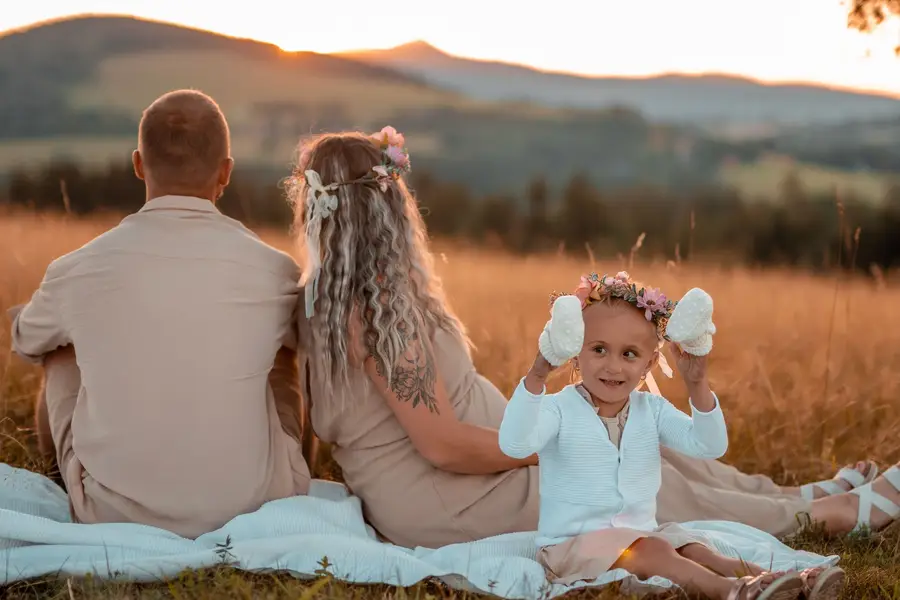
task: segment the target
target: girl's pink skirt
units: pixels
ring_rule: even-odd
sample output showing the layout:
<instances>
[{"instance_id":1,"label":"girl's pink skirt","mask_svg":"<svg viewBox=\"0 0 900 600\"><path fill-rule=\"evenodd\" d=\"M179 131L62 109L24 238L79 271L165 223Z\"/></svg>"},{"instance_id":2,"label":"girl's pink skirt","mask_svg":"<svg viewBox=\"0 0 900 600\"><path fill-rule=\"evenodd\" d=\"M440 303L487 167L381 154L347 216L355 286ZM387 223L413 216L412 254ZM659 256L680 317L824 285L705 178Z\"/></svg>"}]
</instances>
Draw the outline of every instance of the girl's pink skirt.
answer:
<instances>
[{"instance_id":1,"label":"girl's pink skirt","mask_svg":"<svg viewBox=\"0 0 900 600\"><path fill-rule=\"evenodd\" d=\"M610 528L583 534L557 545L542 547L538 553L538 560L546 571L551 582L566 585L579 581L591 581L609 571L627 549L640 539L648 537L662 538L667 541L676 549L692 544L700 544L712 549L712 544L704 535L690 531L675 523L666 523L651 531L642 531L626 528Z\"/></svg>"}]
</instances>

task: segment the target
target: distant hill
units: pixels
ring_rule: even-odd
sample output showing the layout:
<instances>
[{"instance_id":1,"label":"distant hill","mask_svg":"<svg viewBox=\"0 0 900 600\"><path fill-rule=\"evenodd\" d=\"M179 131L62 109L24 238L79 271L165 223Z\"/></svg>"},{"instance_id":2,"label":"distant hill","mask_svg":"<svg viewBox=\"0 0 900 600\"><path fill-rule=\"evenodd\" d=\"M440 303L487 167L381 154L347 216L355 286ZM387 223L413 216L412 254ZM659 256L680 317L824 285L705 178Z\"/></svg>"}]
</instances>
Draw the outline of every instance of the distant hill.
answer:
<instances>
[{"instance_id":1,"label":"distant hill","mask_svg":"<svg viewBox=\"0 0 900 600\"><path fill-rule=\"evenodd\" d=\"M43 164L56 158L103 166L111 160L127 161L136 141L136 128L142 109L158 95L176 88L196 88L211 94L224 107L233 134L235 156L240 166L252 167L274 181L288 173L299 138L323 131L349 129L373 131L389 123L406 133L415 169L464 183L478 194L520 193L533 177L544 176L557 191L574 173L585 173L598 185L609 187L639 184L675 187L722 182L723 165L749 164L785 141L768 138L747 143L712 138L704 127L658 124L644 105L599 108L602 88L612 81L544 74L525 68L460 60L418 43L386 52L336 56L305 52L284 52L274 45L136 18L90 16L57 21L0 36L0 177L15 167ZM635 97L660 108L682 106L682 114L715 114L728 86L764 92L767 86L715 78L664 78L645 82L621 80L622 89L644 90ZM804 92L818 98L836 98L854 107L896 106L895 100L811 89ZM793 104L782 94L783 114L816 113L818 103L799 95ZM595 100L573 108L563 101L542 103L532 94ZM466 75L467 85L451 85L441 79Z\"/></svg>"},{"instance_id":2,"label":"distant hill","mask_svg":"<svg viewBox=\"0 0 900 600\"><path fill-rule=\"evenodd\" d=\"M0 37L0 169L67 156L78 160L101 163L115 157L128 158L141 110L157 95L174 88L193 87L208 92L220 102L230 119L238 161L285 171L299 137L325 130L353 128L372 131L390 123L407 133L414 164L449 179L463 180L478 191L521 190L532 176L546 174L552 183L562 183L577 171L584 171L599 183L614 185L642 182L665 185L709 180L719 167L716 153L703 152L705 140L691 131L657 126L630 110L564 110L529 104L480 100L427 83L424 78L388 67L339 56L284 52L272 45L161 23L122 17L80 17L39 26Z\"/></svg>"},{"instance_id":3,"label":"distant hill","mask_svg":"<svg viewBox=\"0 0 900 600\"><path fill-rule=\"evenodd\" d=\"M414 42L391 49L344 53L339 56L370 64L387 66L424 79L432 83L484 100L518 100L535 102L554 107L603 108L626 106L635 109L651 120L695 124L790 124L835 123L852 119L900 116L900 99L882 95L831 89L813 85L774 85L732 76L716 75L693 76L673 75L645 78L587 77L545 72L531 68L498 62L472 60L449 55L424 42Z\"/></svg>"},{"instance_id":4,"label":"distant hill","mask_svg":"<svg viewBox=\"0 0 900 600\"><path fill-rule=\"evenodd\" d=\"M82 17L50 23L0 36L0 137L41 137L45 135L76 134L103 131L103 121L117 111L132 118L155 96L172 88L186 86L201 87L235 107L253 96L263 103L276 100L297 101L307 105L324 102L361 86L368 86L375 95L389 87L392 94L409 96L414 103L454 102L454 94L434 90L416 78L392 70L328 55L309 53L285 53L272 44L233 38L179 26L124 17ZM48 111L94 115L97 122L82 122L81 126L62 123ZM110 129L118 129L119 120L111 120Z\"/></svg>"}]
</instances>

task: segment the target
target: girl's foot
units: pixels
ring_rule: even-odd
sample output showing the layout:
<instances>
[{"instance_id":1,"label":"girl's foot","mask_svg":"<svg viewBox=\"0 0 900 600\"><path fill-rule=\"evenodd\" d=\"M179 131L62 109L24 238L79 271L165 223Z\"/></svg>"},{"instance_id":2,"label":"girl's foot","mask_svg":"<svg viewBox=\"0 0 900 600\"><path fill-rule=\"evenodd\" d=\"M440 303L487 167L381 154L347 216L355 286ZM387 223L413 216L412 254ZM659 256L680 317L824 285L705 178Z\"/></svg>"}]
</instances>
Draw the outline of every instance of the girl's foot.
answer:
<instances>
[{"instance_id":1,"label":"girl's foot","mask_svg":"<svg viewBox=\"0 0 900 600\"><path fill-rule=\"evenodd\" d=\"M793 571L789 572L770 572L755 576L748 576L738 579L728 594L725 600L795 600L801 597L803 590L803 582L799 573Z\"/></svg>"},{"instance_id":2,"label":"girl's foot","mask_svg":"<svg viewBox=\"0 0 900 600\"><path fill-rule=\"evenodd\" d=\"M832 479L806 484L799 487L799 493L802 498L811 501L825 496L845 493L872 481L876 478L879 472L879 467L873 460L859 462L854 465L848 465L839 470Z\"/></svg>"},{"instance_id":3,"label":"girl's foot","mask_svg":"<svg viewBox=\"0 0 900 600\"><path fill-rule=\"evenodd\" d=\"M804 585L803 590L803 597L809 600L837 600L843 588L845 581L845 573L842 568L831 566L833 567L821 567L806 569L799 574Z\"/></svg>"}]
</instances>

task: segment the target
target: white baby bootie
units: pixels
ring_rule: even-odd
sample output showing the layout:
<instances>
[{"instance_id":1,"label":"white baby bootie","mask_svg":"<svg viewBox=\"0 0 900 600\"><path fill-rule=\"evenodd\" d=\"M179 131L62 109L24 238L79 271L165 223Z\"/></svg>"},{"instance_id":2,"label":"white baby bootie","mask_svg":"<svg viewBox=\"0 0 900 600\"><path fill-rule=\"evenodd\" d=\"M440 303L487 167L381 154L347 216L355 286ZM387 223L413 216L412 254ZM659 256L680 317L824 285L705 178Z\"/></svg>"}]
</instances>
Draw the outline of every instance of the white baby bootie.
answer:
<instances>
[{"instance_id":1,"label":"white baby bootie","mask_svg":"<svg viewBox=\"0 0 900 600\"><path fill-rule=\"evenodd\" d=\"M678 302L667 325L666 334L671 341L677 343L685 352L697 356L705 356L712 350L712 335L716 333L716 328L712 321L713 307L713 300L706 292L698 288L694 288L687 292L683 298Z\"/></svg>"},{"instance_id":2,"label":"white baby bootie","mask_svg":"<svg viewBox=\"0 0 900 600\"><path fill-rule=\"evenodd\" d=\"M565 295L557 298L554 302L551 309L551 318L546 324L539 338L539 349L541 353L551 365L558 367L579 354L582 349L584 338L584 324L583 320L581 302L575 295Z\"/></svg>"}]
</instances>

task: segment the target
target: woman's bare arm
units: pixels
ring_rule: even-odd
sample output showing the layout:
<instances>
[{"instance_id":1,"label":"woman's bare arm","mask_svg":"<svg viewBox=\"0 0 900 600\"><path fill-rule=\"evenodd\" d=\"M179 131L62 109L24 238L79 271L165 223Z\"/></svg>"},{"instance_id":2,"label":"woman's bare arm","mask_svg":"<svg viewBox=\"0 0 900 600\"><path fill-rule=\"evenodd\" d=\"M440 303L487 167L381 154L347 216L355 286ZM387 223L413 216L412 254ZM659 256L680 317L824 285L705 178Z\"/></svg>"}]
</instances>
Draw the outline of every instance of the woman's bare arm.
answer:
<instances>
[{"instance_id":1,"label":"woman's bare arm","mask_svg":"<svg viewBox=\"0 0 900 600\"><path fill-rule=\"evenodd\" d=\"M415 448L433 465L444 470L464 474L489 474L537 464L537 455L522 459L514 459L507 456L500 450L498 430L462 422L456 417L434 360L434 353L429 340L416 336L408 341L406 350L393 367L390 382L385 378L386 370L370 348L363 364L366 373L409 436Z\"/></svg>"}]
</instances>

